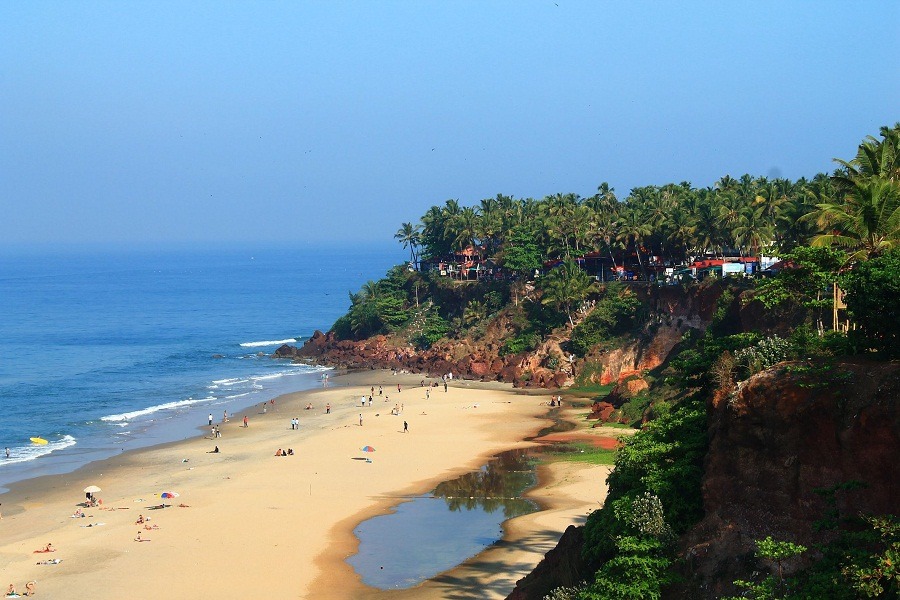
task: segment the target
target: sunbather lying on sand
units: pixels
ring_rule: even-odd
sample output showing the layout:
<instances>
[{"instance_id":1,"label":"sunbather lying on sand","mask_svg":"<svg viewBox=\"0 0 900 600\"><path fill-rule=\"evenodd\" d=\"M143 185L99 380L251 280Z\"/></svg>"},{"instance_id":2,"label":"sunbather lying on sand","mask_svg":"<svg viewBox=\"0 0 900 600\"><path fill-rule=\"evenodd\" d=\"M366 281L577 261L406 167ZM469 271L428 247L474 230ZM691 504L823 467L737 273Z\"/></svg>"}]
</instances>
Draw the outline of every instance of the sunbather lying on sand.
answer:
<instances>
[{"instance_id":1,"label":"sunbather lying on sand","mask_svg":"<svg viewBox=\"0 0 900 600\"><path fill-rule=\"evenodd\" d=\"M52 545L52 543L48 543L44 548L39 550L35 550L34 553L44 553L55 552L56 550Z\"/></svg>"}]
</instances>

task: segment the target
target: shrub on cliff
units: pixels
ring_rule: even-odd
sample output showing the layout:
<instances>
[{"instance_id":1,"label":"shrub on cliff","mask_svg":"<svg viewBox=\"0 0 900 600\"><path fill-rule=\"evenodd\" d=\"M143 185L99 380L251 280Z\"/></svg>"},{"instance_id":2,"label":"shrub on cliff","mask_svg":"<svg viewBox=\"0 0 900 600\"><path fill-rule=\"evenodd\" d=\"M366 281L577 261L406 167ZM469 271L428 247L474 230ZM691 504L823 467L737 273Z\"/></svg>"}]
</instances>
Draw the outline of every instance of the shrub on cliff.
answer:
<instances>
[{"instance_id":1,"label":"shrub on cliff","mask_svg":"<svg viewBox=\"0 0 900 600\"><path fill-rule=\"evenodd\" d=\"M813 248L801 246L781 257L786 265L774 278L760 280L753 294L748 297L749 300L758 300L769 310L786 314L796 307L805 309L815 316L816 327L819 331L824 328L825 316L830 311L833 299L830 286L837 280L839 271L846 261L846 254L841 251L828 248Z\"/></svg>"},{"instance_id":2,"label":"shrub on cliff","mask_svg":"<svg viewBox=\"0 0 900 600\"><path fill-rule=\"evenodd\" d=\"M628 598L659 598L662 588L669 580L668 569L674 560L673 535L681 534L700 519L703 513L700 484L702 473L702 462L708 445L706 433L706 416L703 403L698 400L683 401L670 412L647 424L644 429L624 441L615 461L615 468L608 478L609 492L604 506L590 515L585 526L584 557L600 567L595 577L581 597L590 600L609 597Z\"/></svg>"},{"instance_id":3,"label":"shrub on cliff","mask_svg":"<svg viewBox=\"0 0 900 600\"><path fill-rule=\"evenodd\" d=\"M351 305L348 313L337 320L332 328L338 339L363 338L391 331L408 321L410 314L407 310L408 299L405 286L407 279L406 271L401 267L393 267L385 277L376 282L370 281L363 285L359 292L350 294Z\"/></svg>"},{"instance_id":4,"label":"shrub on cliff","mask_svg":"<svg viewBox=\"0 0 900 600\"><path fill-rule=\"evenodd\" d=\"M419 333L412 337L411 342L418 347L422 349L428 349L436 342L447 335L450 328L449 323L441 317L434 309L425 311L422 320L422 324Z\"/></svg>"},{"instance_id":5,"label":"shrub on cliff","mask_svg":"<svg viewBox=\"0 0 900 600\"><path fill-rule=\"evenodd\" d=\"M572 316L573 308L580 304L594 288L594 280L590 277L571 259L567 259L539 280L539 286L542 292L541 299L542 304L548 305L565 314L570 324L574 327Z\"/></svg>"},{"instance_id":6,"label":"shrub on cliff","mask_svg":"<svg viewBox=\"0 0 900 600\"><path fill-rule=\"evenodd\" d=\"M588 316L574 328L571 337L571 348L579 356L584 356L593 348L611 340L620 335L637 328L644 320L646 307L629 288L620 283L608 284L602 296Z\"/></svg>"},{"instance_id":7,"label":"shrub on cliff","mask_svg":"<svg viewBox=\"0 0 900 600\"><path fill-rule=\"evenodd\" d=\"M794 352L794 348L790 342L777 336L763 338L751 346L737 350L734 354L734 361L741 367L742 380L791 357Z\"/></svg>"},{"instance_id":8,"label":"shrub on cliff","mask_svg":"<svg viewBox=\"0 0 900 600\"><path fill-rule=\"evenodd\" d=\"M900 357L900 274L900 250L895 250L882 256L860 263L844 277L843 286L846 293L845 299L851 319L858 329L851 334L867 347L873 348L888 359Z\"/></svg>"}]
</instances>

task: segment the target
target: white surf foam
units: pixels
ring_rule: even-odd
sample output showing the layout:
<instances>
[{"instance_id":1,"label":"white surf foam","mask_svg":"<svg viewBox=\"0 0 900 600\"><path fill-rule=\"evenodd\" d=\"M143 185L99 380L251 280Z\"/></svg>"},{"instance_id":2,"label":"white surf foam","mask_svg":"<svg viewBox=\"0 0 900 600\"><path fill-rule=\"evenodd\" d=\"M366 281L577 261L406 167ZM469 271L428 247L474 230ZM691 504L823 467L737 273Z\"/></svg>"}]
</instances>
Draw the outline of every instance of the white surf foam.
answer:
<instances>
[{"instance_id":1,"label":"white surf foam","mask_svg":"<svg viewBox=\"0 0 900 600\"><path fill-rule=\"evenodd\" d=\"M216 397L208 397L200 399L192 399L170 402L126 413L103 416L101 420L109 422L123 421L127 421L137 417L145 416L151 414L161 411L174 409L195 404L213 401Z\"/></svg>"},{"instance_id":2,"label":"white surf foam","mask_svg":"<svg viewBox=\"0 0 900 600\"><path fill-rule=\"evenodd\" d=\"M287 375L293 374L290 372L281 372L268 375L253 376L251 379L254 382L270 380L278 379Z\"/></svg>"},{"instance_id":3,"label":"white surf foam","mask_svg":"<svg viewBox=\"0 0 900 600\"><path fill-rule=\"evenodd\" d=\"M228 379L214 380L213 379L212 384L229 386L241 383L247 383L248 381L247 379L237 378L226 378Z\"/></svg>"},{"instance_id":4,"label":"white surf foam","mask_svg":"<svg viewBox=\"0 0 900 600\"><path fill-rule=\"evenodd\" d=\"M260 347L280 345L291 343L296 343L298 339L292 338L287 338L289 339L277 340L258 341L252 342L247 342L239 344L242 347Z\"/></svg>"},{"instance_id":5,"label":"white surf foam","mask_svg":"<svg viewBox=\"0 0 900 600\"><path fill-rule=\"evenodd\" d=\"M26 462L37 459L37 458L76 444L77 440L73 437L69 435L64 435L60 439L52 441L45 445L30 444L26 446L20 446L10 449L10 458L0 458L0 466Z\"/></svg>"}]
</instances>

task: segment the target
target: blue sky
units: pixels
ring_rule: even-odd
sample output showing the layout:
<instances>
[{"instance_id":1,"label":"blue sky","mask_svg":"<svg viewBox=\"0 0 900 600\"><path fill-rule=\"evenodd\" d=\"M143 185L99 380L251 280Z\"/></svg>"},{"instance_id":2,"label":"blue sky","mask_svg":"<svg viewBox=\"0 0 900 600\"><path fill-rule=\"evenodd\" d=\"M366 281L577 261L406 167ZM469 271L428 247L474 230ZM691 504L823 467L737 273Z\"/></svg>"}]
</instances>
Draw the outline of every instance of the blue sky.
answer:
<instances>
[{"instance_id":1,"label":"blue sky","mask_svg":"<svg viewBox=\"0 0 900 600\"><path fill-rule=\"evenodd\" d=\"M831 170L833 157L851 158L860 139L900 119L900 2L579 2L550 0L525 2L2 2L0 17L0 245L76 243L307 242L390 239L402 221L416 221L429 206L454 198L467 205L500 193L537 198L562 191L590 196L606 180L623 196L634 186L686 180L704 187L727 173L798 177Z\"/></svg>"}]
</instances>

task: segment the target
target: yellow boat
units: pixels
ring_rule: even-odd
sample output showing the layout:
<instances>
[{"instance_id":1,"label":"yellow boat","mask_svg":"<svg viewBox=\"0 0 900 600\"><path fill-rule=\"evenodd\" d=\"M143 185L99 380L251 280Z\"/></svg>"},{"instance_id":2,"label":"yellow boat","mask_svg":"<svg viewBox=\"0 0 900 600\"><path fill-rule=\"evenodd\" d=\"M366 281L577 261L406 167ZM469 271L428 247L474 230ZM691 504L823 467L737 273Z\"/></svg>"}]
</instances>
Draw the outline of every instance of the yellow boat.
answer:
<instances>
[{"instance_id":1,"label":"yellow boat","mask_svg":"<svg viewBox=\"0 0 900 600\"><path fill-rule=\"evenodd\" d=\"M45 445L49 443L48 440L38 437L31 437L30 439L33 443L41 445Z\"/></svg>"}]
</instances>

